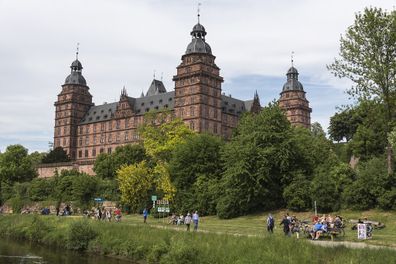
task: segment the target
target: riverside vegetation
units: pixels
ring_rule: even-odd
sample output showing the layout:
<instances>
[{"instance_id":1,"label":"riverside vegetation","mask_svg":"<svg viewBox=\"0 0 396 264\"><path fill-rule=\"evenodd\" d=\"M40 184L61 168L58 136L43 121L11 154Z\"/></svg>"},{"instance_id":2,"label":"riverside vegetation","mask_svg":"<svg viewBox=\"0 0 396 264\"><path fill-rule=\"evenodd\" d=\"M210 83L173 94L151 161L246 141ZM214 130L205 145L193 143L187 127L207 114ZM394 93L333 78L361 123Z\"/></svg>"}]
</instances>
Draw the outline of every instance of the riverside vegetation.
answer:
<instances>
[{"instance_id":1,"label":"riverside vegetation","mask_svg":"<svg viewBox=\"0 0 396 264\"><path fill-rule=\"evenodd\" d=\"M322 248L311 244L306 240L295 240L278 235L257 237L238 236L227 234L219 234L195 232L182 232L153 228L148 225L140 224L132 224L128 220L124 223L110 223L70 217L61 217L30 215L11 215L0 217L0 233L4 236L16 239L21 239L56 247L85 251L90 253L121 257L134 261L148 263L264 263L378 263L396 263L396 251L389 249L348 249L344 247L330 248Z\"/></svg>"}]
</instances>

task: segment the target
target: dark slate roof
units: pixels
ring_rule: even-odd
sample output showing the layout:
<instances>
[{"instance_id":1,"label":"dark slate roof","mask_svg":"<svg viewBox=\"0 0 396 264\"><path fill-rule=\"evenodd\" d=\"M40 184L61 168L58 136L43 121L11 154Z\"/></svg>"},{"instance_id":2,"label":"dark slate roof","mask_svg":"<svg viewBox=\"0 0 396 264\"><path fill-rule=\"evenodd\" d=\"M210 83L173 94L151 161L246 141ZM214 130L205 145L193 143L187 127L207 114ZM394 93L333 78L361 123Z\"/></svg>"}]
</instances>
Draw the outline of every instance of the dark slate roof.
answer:
<instances>
[{"instance_id":1,"label":"dark slate roof","mask_svg":"<svg viewBox=\"0 0 396 264\"><path fill-rule=\"evenodd\" d=\"M65 84L77 84L86 86L86 81L84 77L83 77L81 72L73 71L65 80Z\"/></svg>"},{"instance_id":2,"label":"dark slate roof","mask_svg":"<svg viewBox=\"0 0 396 264\"><path fill-rule=\"evenodd\" d=\"M303 85L296 79L289 79L284 85L282 91L289 91L296 90L303 91Z\"/></svg>"},{"instance_id":3,"label":"dark slate roof","mask_svg":"<svg viewBox=\"0 0 396 264\"><path fill-rule=\"evenodd\" d=\"M186 50L185 54L198 53L203 53L212 54L211 48L208 43L204 42L206 41L200 38L193 38L191 42L188 46Z\"/></svg>"},{"instance_id":4,"label":"dark slate roof","mask_svg":"<svg viewBox=\"0 0 396 264\"><path fill-rule=\"evenodd\" d=\"M133 110L135 114L140 115L150 111L165 110L173 110L174 106L174 91L162 93L151 96L147 96L139 98L128 97L129 104L134 108ZM92 106L82 120L80 124L87 124L96 122L105 121L112 119L116 110L118 102L110 103L96 106ZM253 103L253 100L244 101L224 95L222 95L222 112L237 115L241 115L243 112L250 111L251 107Z\"/></svg>"},{"instance_id":5,"label":"dark slate roof","mask_svg":"<svg viewBox=\"0 0 396 264\"><path fill-rule=\"evenodd\" d=\"M136 98L135 101L134 112L137 114L143 114L151 110L158 110L173 109L174 105L174 91L172 91L149 96L142 97L140 98Z\"/></svg>"},{"instance_id":6,"label":"dark slate roof","mask_svg":"<svg viewBox=\"0 0 396 264\"><path fill-rule=\"evenodd\" d=\"M243 113L243 112L250 111L251 106L253 101L251 100L247 101L243 101L223 94L222 97L222 105L221 103L222 108L222 112L227 113L239 115ZM249 106L249 108L246 107Z\"/></svg>"},{"instance_id":7,"label":"dark slate roof","mask_svg":"<svg viewBox=\"0 0 396 264\"><path fill-rule=\"evenodd\" d=\"M163 93L156 95L139 98L128 97L129 103L133 108L134 113L139 115L150 111L163 110L167 109L172 110L174 106L174 91L171 92ZM105 121L109 120L113 118L117 108L118 102L115 102L96 106L92 106L82 120L80 124L87 124L96 122Z\"/></svg>"},{"instance_id":8,"label":"dark slate roof","mask_svg":"<svg viewBox=\"0 0 396 264\"><path fill-rule=\"evenodd\" d=\"M284 85L282 91L289 91L296 90L303 91L303 86L298 80L298 74L299 76L298 70L294 67L292 66L288 71L286 75L287 77L287 81Z\"/></svg>"},{"instance_id":9,"label":"dark slate roof","mask_svg":"<svg viewBox=\"0 0 396 264\"><path fill-rule=\"evenodd\" d=\"M146 94L146 96L151 96L156 95L161 93L165 93L167 92L165 87L162 81L156 80L154 79L151 84Z\"/></svg>"},{"instance_id":10,"label":"dark slate roof","mask_svg":"<svg viewBox=\"0 0 396 264\"><path fill-rule=\"evenodd\" d=\"M115 103L110 103L96 106L92 106L81 121L80 124L86 124L103 121L109 120L113 118L118 102L113 102Z\"/></svg>"}]
</instances>

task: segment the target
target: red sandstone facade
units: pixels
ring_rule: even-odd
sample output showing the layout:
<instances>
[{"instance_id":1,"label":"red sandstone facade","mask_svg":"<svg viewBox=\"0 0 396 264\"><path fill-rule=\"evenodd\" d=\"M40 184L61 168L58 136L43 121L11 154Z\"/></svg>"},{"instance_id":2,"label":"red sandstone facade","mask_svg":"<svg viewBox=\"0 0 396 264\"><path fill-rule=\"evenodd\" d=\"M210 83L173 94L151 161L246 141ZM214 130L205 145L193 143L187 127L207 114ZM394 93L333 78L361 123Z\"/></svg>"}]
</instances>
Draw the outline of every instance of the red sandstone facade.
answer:
<instances>
[{"instance_id":1,"label":"red sandstone facade","mask_svg":"<svg viewBox=\"0 0 396 264\"><path fill-rule=\"evenodd\" d=\"M200 133L206 132L226 138L230 137L233 129L237 126L241 114L247 111L258 112L261 108L257 92L252 100L244 101L222 94L221 86L223 79L220 75L220 69L215 63L215 57L205 39L206 32L204 27L199 22L191 32L192 40L181 59L181 63L177 68L177 73L173 78L175 85L174 91L167 92L162 82L154 79L151 84L146 94L138 98L129 97L125 89L121 91L120 101L96 106L92 103L92 96L82 74L82 66L78 58L71 64L71 74L67 77L55 104L56 110L54 136L54 147L62 147L70 156L73 162L79 166L91 165L99 153L110 153L118 146L125 144L138 142L140 139L137 127L143 123L145 114L152 111L167 112L164 116L165 121L169 120L174 117L179 117L193 130ZM301 84L297 80L298 73L293 66L287 74L288 80L283 89L279 103L292 124L301 125L308 128L310 124L310 108ZM44 174L51 174L52 168L47 168Z\"/></svg>"}]
</instances>

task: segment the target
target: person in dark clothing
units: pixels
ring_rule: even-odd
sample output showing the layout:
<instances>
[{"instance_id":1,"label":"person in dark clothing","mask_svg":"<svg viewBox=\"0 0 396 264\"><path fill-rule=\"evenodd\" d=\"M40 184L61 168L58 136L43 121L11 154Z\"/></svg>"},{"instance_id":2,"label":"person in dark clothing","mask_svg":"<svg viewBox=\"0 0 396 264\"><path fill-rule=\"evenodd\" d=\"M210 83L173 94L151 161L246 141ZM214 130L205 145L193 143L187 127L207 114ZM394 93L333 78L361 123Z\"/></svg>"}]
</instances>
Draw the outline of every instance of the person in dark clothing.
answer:
<instances>
[{"instance_id":1,"label":"person in dark clothing","mask_svg":"<svg viewBox=\"0 0 396 264\"><path fill-rule=\"evenodd\" d=\"M270 213L267 219L267 231L271 233L273 233L274 223L275 221L272 215Z\"/></svg>"},{"instance_id":2,"label":"person in dark clothing","mask_svg":"<svg viewBox=\"0 0 396 264\"><path fill-rule=\"evenodd\" d=\"M285 215L282 220L280 224L281 225L283 225L283 230L285 234L285 235L290 236L290 222L286 215Z\"/></svg>"}]
</instances>

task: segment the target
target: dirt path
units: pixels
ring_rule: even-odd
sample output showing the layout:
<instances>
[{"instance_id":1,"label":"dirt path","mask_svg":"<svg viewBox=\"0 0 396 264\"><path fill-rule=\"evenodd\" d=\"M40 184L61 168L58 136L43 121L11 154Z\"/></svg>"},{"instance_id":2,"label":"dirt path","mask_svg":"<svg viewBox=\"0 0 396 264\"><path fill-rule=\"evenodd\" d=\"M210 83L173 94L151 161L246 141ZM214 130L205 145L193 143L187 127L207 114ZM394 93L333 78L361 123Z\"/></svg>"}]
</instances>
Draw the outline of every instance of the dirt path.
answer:
<instances>
[{"instance_id":1,"label":"dirt path","mask_svg":"<svg viewBox=\"0 0 396 264\"><path fill-rule=\"evenodd\" d=\"M365 248L370 249L387 249L396 250L396 248L391 246L372 245L362 242L339 241L335 242L336 241L323 241L313 240L309 240L312 244L324 247L333 247L344 246L348 248L359 249Z\"/></svg>"}]
</instances>

